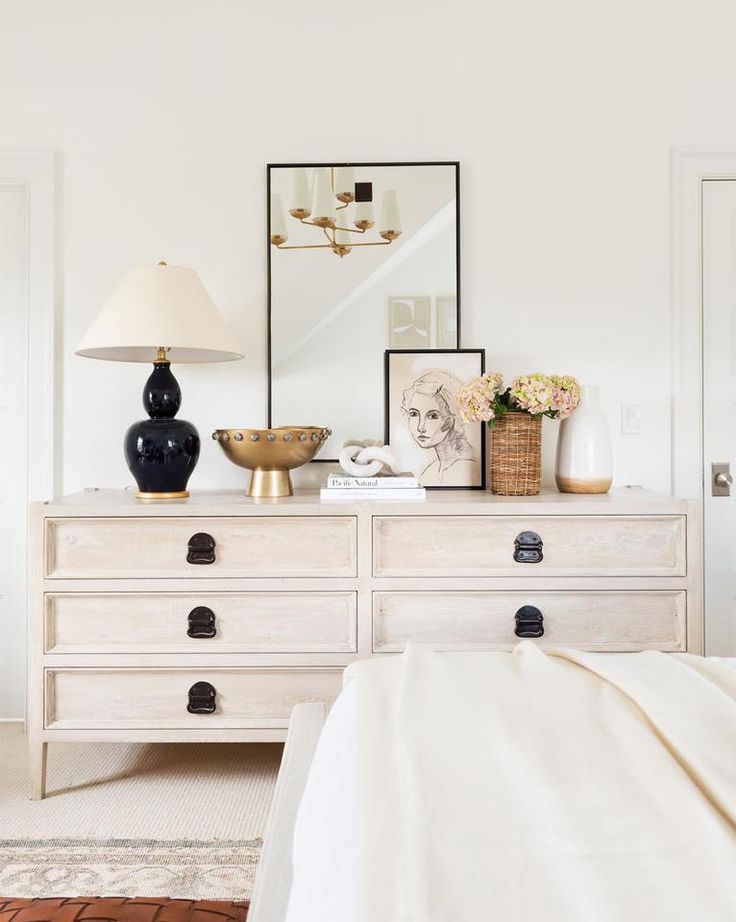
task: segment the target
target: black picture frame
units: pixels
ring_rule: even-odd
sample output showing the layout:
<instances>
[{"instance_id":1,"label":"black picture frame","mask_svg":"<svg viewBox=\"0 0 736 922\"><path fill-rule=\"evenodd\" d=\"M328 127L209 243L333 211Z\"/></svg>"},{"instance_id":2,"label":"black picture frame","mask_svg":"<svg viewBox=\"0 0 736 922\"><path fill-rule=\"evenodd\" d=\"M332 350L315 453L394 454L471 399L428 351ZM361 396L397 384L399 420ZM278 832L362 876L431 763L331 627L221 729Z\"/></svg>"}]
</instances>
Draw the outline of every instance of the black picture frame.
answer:
<instances>
[{"instance_id":1,"label":"black picture frame","mask_svg":"<svg viewBox=\"0 0 736 922\"><path fill-rule=\"evenodd\" d=\"M439 161L359 161L337 162L270 162L266 164L266 231L265 236L267 261L267 425L270 429L274 425L273 414L272 350L273 346L272 299L272 267L271 246L269 238L271 198L271 171L275 169L316 168L332 168L351 167L355 168L390 167L446 166L454 168L455 180L455 215L456 237L455 259L456 275L455 283L456 305L457 345L461 346L462 340L461 317L461 273L460 230L460 162L456 160ZM313 459L310 463L338 463L338 458L321 457ZM427 350L431 351L449 351L447 350Z\"/></svg>"},{"instance_id":2,"label":"black picture frame","mask_svg":"<svg viewBox=\"0 0 736 922\"><path fill-rule=\"evenodd\" d=\"M387 349L384 353L384 441L386 445L391 443L391 408L390 391L391 355L421 355L426 354L438 357L445 355L474 354L479 355L479 364L478 375L482 375L485 371L485 349L475 349L460 348L439 350L433 349ZM486 490L487 484L486 461L486 450L487 428L485 423L472 424L480 426L481 480L480 484L474 485L426 485L427 490Z\"/></svg>"}]
</instances>

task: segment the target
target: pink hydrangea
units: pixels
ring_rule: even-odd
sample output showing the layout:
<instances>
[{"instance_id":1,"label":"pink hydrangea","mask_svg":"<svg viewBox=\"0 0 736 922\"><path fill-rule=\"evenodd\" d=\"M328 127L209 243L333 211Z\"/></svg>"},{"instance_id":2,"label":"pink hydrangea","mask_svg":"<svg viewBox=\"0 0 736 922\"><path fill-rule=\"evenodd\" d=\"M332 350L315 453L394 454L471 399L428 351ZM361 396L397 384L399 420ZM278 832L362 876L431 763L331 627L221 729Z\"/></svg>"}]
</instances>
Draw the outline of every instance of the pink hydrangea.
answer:
<instances>
[{"instance_id":1,"label":"pink hydrangea","mask_svg":"<svg viewBox=\"0 0 736 922\"><path fill-rule=\"evenodd\" d=\"M455 398L462 418L466 423L479 422L488 422L495 418L494 401L503 389L503 376L499 373L487 373L470 381L458 391Z\"/></svg>"},{"instance_id":2,"label":"pink hydrangea","mask_svg":"<svg viewBox=\"0 0 736 922\"><path fill-rule=\"evenodd\" d=\"M564 376L552 375L550 379L553 389L552 409L556 412L556 418L567 419L581 404L581 395L579 382L572 376Z\"/></svg>"},{"instance_id":3,"label":"pink hydrangea","mask_svg":"<svg viewBox=\"0 0 736 922\"><path fill-rule=\"evenodd\" d=\"M533 415L546 415L552 418L567 419L580 404L580 387L578 382L573 376L547 375L540 373L517 377L512 383L509 393L512 405Z\"/></svg>"},{"instance_id":4,"label":"pink hydrangea","mask_svg":"<svg viewBox=\"0 0 736 922\"><path fill-rule=\"evenodd\" d=\"M498 418L511 411L526 412L533 416L545 416L562 419L568 418L581 403L579 382L571 376L537 373L516 377L509 388L505 389L501 373L487 373L470 381L456 393L456 401L462 418L466 423L485 422L492 428Z\"/></svg>"},{"instance_id":5,"label":"pink hydrangea","mask_svg":"<svg viewBox=\"0 0 736 922\"><path fill-rule=\"evenodd\" d=\"M509 395L511 404L514 408L523 410L533 415L542 415L553 411L554 389L550 376L540 373L534 373L518 377L511 384Z\"/></svg>"}]
</instances>

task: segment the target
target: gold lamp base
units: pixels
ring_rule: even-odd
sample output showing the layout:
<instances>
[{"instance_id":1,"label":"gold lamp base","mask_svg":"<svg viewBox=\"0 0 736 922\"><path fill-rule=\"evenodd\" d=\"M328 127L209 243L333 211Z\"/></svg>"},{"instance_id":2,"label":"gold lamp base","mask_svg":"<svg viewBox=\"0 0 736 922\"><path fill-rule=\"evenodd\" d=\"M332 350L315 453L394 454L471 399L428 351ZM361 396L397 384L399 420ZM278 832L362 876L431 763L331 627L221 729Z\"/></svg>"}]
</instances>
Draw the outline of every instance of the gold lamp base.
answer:
<instances>
[{"instance_id":1,"label":"gold lamp base","mask_svg":"<svg viewBox=\"0 0 736 922\"><path fill-rule=\"evenodd\" d=\"M175 499L180 499L189 497L189 491L165 492L157 493L136 491L136 498L145 501L157 501Z\"/></svg>"},{"instance_id":2,"label":"gold lamp base","mask_svg":"<svg viewBox=\"0 0 736 922\"><path fill-rule=\"evenodd\" d=\"M246 495L259 498L274 497L283 497L293 495L293 490L288 470L256 470L252 471Z\"/></svg>"}]
</instances>

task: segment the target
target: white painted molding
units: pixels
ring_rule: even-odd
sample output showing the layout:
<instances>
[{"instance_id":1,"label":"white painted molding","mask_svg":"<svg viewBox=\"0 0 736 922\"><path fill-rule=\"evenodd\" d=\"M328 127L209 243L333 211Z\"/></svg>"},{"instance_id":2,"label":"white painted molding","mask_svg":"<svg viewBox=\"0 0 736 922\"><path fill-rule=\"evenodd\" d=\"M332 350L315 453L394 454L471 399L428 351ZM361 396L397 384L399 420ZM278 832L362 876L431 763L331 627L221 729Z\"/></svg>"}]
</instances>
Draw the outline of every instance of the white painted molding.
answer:
<instances>
[{"instance_id":1,"label":"white painted molding","mask_svg":"<svg viewBox=\"0 0 736 922\"><path fill-rule=\"evenodd\" d=\"M0 150L0 184L25 185L28 194L29 262L28 295L28 433L28 500L44 500L53 497L58 488L57 437L55 426L56 325L55 306L56 301L55 220L55 157L52 151Z\"/></svg>"},{"instance_id":2,"label":"white painted molding","mask_svg":"<svg viewBox=\"0 0 736 922\"><path fill-rule=\"evenodd\" d=\"M27 328L28 359L26 368L27 384L27 497L29 501L51 499L59 491L60 471L58 463L55 395L56 369L56 303L57 297L55 178L55 155L51 151L0 150L0 184L25 188L27 196L28 260L27 296L28 319ZM23 718L16 719L25 724Z\"/></svg>"},{"instance_id":3,"label":"white painted molding","mask_svg":"<svg viewBox=\"0 0 736 922\"><path fill-rule=\"evenodd\" d=\"M672 156L672 294L673 318L672 389L673 393L672 416L672 482L674 495L703 500L704 486L703 457L702 282L702 182L709 179L736 179L736 146L710 148L694 147L675 149Z\"/></svg>"}]
</instances>

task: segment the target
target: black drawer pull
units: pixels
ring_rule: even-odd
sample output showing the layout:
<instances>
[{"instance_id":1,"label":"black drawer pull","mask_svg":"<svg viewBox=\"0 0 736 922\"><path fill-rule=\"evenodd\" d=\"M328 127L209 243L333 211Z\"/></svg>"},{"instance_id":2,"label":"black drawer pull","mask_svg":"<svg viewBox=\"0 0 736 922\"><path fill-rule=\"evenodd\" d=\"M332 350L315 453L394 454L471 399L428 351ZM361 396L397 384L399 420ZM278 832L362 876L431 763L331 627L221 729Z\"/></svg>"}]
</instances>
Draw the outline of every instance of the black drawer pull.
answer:
<instances>
[{"instance_id":1,"label":"black drawer pull","mask_svg":"<svg viewBox=\"0 0 736 922\"><path fill-rule=\"evenodd\" d=\"M211 564L215 562L215 539L210 535L206 533L196 533L190 537L188 544L187 562L191 564Z\"/></svg>"},{"instance_id":2,"label":"black drawer pull","mask_svg":"<svg viewBox=\"0 0 736 922\"><path fill-rule=\"evenodd\" d=\"M540 536L536 533L532 531L524 531L515 538L513 559L517 562L522 563L540 563L543 559L543 542Z\"/></svg>"},{"instance_id":3,"label":"black drawer pull","mask_svg":"<svg viewBox=\"0 0 736 922\"><path fill-rule=\"evenodd\" d=\"M188 614L188 626L187 635L192 638L211 638L215 636L217 632L215 621L215 615L212 610L204 606L197 606Z\"/></svg>"},{"instance_id":4,"label":"black drawer pull","mask_svg":"<svg viewBox=\"0 0 736 922\"><path fill-rule=\"evenodd\" d=\"M202 681L196 683L189 689L188 697L187 712L194 714L210 714L215 712L216 708L216 690L210 683Z\"/></svg>"},{"instance_id":5,"label":"black drawer pull","mask_svg":"<svg viewBox=\"0 0 736 922\"><path fill-rule=\"evenodd\" d=\"M537 638L542 637L544 633L543 618L542 612L534 606L530 605L525 605L518 609L515 615L515 632L516 636L524 638Z\"/></svg>"}]
</instances>

